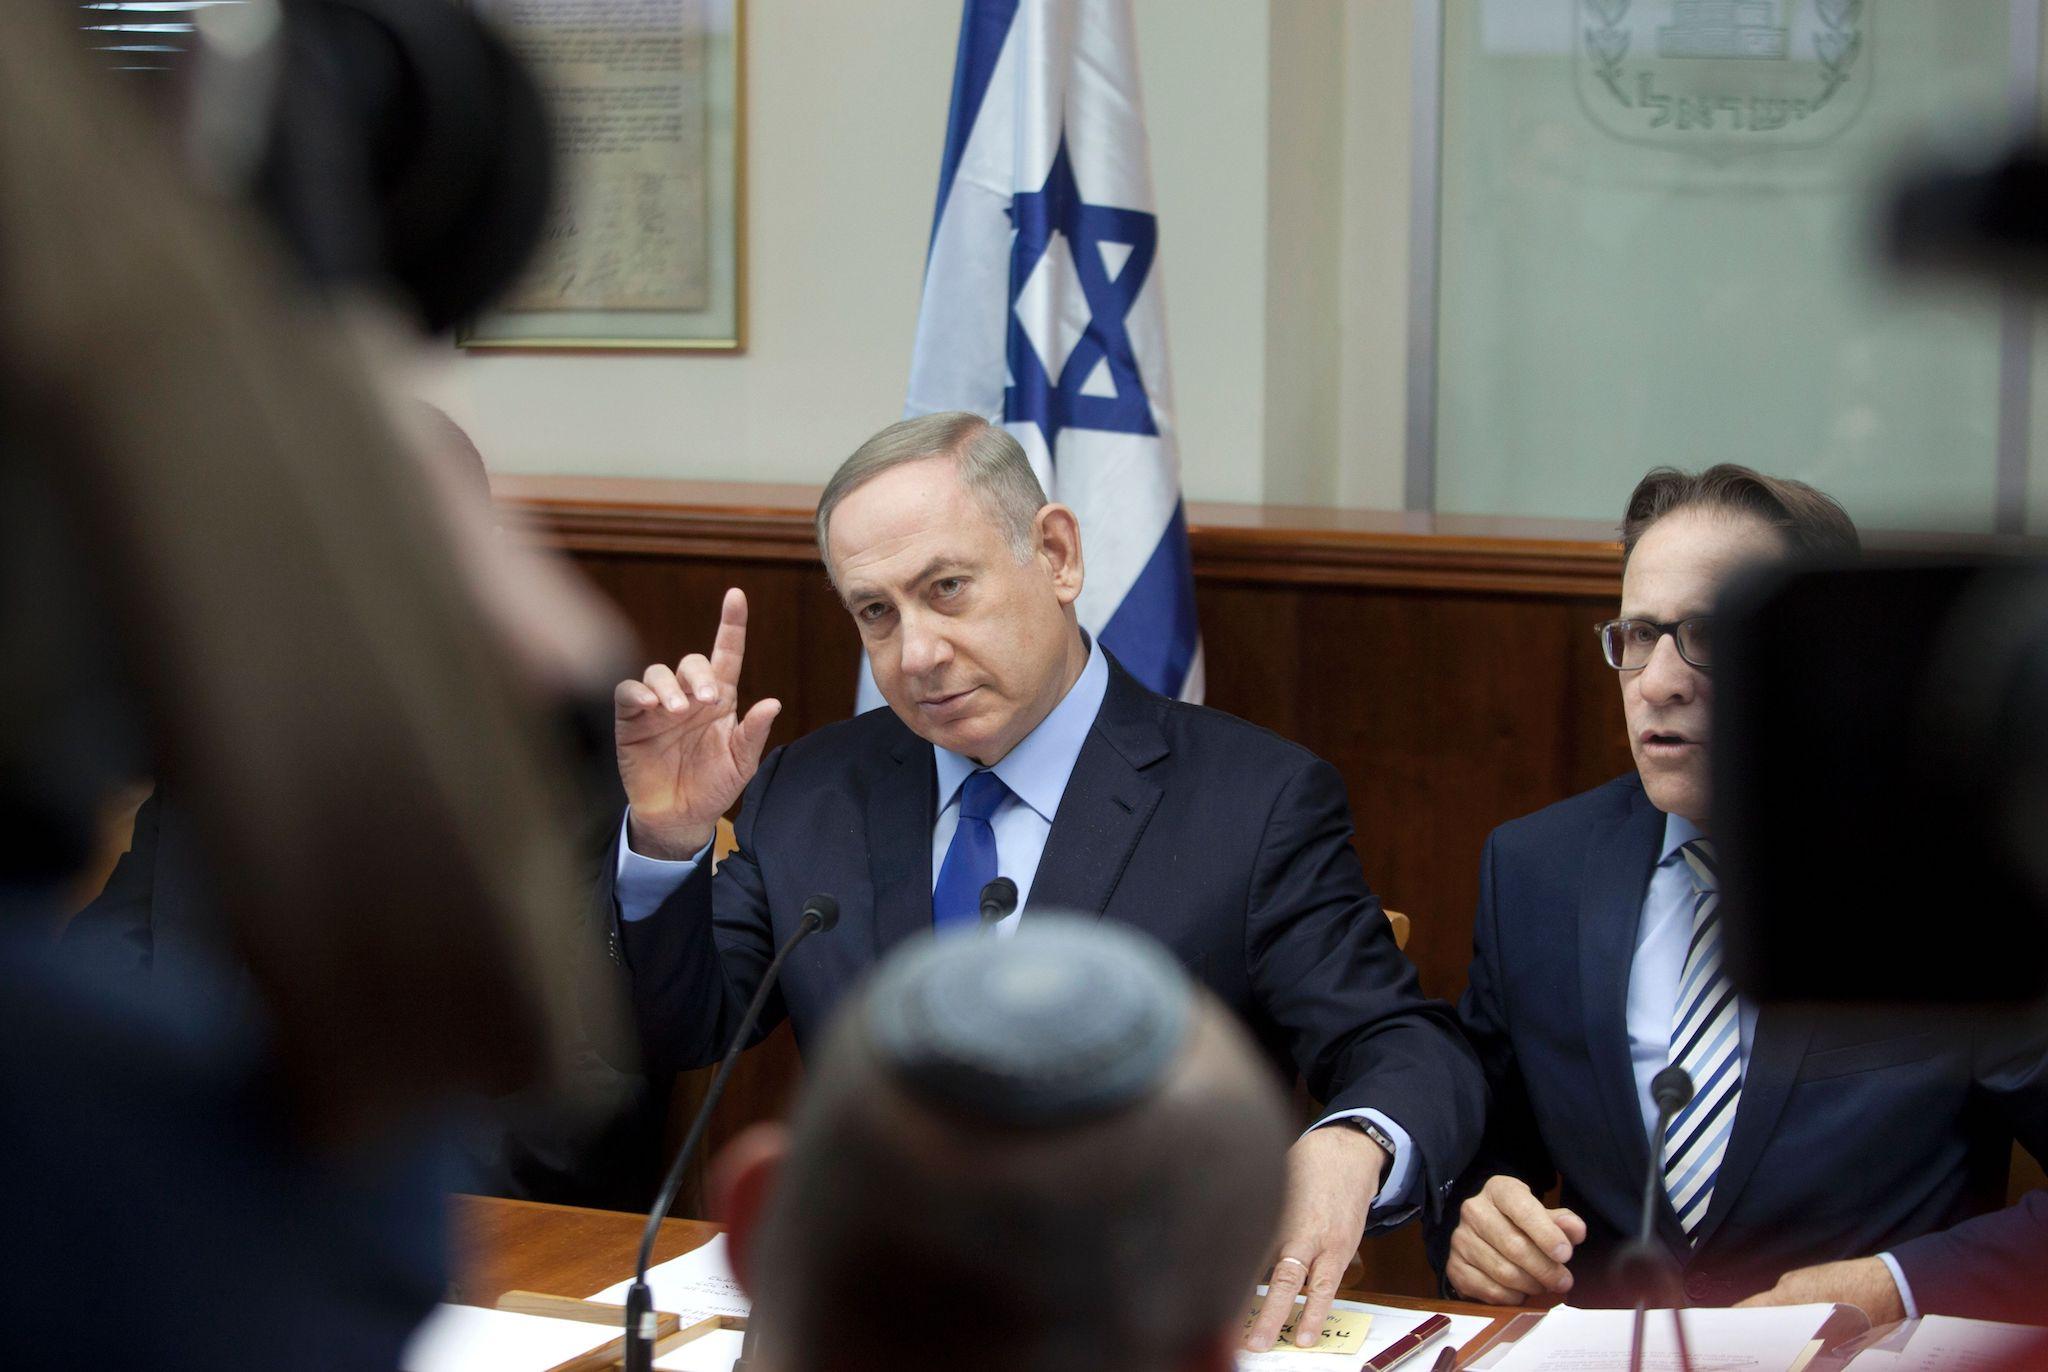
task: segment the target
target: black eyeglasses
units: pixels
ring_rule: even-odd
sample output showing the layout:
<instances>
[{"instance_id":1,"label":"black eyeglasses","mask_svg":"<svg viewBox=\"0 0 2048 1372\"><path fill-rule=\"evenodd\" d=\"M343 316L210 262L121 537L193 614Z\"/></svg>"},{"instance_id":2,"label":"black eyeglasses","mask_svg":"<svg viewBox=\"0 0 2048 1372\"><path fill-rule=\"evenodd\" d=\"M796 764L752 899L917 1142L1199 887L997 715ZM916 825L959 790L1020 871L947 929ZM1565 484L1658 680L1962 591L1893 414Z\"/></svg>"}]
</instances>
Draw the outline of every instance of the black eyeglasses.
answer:
<instances>
[{"instance_id":1,"label":"black eyeglasses","mask_svg":"<svg viewBox=\"0 0 2048 1372\"><path fill-rule=\"evenodd\" d=\"M1712 642L1713 616L1697 616L1676 622L1663 623L1641 619L1615 619L1595 626L1607 664L1618 670L1638 670L1648 665L1659 641L1666 633L1673 636L1682 659L1696 668L1711 669L1713 660Z\"/></svg>"}]
</instances>

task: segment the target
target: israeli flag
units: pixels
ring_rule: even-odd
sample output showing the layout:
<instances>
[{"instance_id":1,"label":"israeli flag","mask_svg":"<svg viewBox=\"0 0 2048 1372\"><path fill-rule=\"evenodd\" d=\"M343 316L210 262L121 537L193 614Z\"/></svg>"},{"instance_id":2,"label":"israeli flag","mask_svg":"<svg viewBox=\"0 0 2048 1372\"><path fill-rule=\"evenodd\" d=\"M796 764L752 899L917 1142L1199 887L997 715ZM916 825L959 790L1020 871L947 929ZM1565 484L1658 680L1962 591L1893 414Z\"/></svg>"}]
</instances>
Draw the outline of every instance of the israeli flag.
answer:
<instances>
[{"instance_id":1,"label":"israeli flag","mask_svg":"<svg viewBox=\"0 0 2048 1372\"><path fill-rule=\"evenodd\" d=\"M1080 620L1141 682L1167 696L1200 700L1203 672L1174 429L1152 189L1131 15L1126 0L966 0L905 416L964 409L998 420L1020 440L1049 496L1078 511L1087 576L1077 608Z\"/></svg>"}]
</instances>

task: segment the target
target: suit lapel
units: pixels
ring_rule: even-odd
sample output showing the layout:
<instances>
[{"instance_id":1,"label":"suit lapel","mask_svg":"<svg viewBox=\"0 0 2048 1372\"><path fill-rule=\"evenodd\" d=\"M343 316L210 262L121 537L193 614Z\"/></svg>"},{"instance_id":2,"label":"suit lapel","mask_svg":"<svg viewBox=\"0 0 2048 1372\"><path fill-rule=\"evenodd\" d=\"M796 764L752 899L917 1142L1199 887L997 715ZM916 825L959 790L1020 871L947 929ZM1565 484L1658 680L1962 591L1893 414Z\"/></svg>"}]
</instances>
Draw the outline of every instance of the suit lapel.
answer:
<instances>
[{"instance_id":1,"label":"suit lapel","mask_svg":"<svg viewBox=\"0 0 2048 1372\"><path fill-rule=\"evenodd\" d=\"M1141 772L1169 752L1156 715L1161 702L1109 658L1110 682L1101 708L1070 775L1028 895L1028 911L1060 910L1096 915L1103 913L1163 793L1160 786Z\"/></svg>"},{"instance_id":2,"label":"suit lapel","mask_svg":"<svg viewBox=\"0 0 2048 1372\"><path fill-rule=\"evenodd\" d=\"M1759 1013L1755 1036L1745 1069L1734 1123L1707 1210L1692 1238L1696 1249L1705 1245L1734 1205L1777 1125L1815 1026L1809 1014L1779 1006L1765 1006Z\"/></svg>"},{"instance_id":3,"label":"suit lapel","mask_svg":"<svg viewBox=\"0 0 2048 1372\"><path fill-rule=\"evenodd\" d=\"M932 833L936 820L936 779L930 744L906 732L869 794L867 823L870 875L874 894L876 951L878 958L906 939L932 929Z\"/></svg>"},{"instance_id":4,"label":"suit lapel","mask_svg":"<svg viewBox=\"0 0 2048 1372\"><path fill-rule=\"evenodd\" d=\"M1637 1095L1626 1021L1626 998L1644 898L1661 846L1665 818L1640 791L1630 791L1626 809L1590 844L1579 912L1579 957L1582 1001L1589 1058L1612 1138L1631 1192L1649 1164L1648 1143Z\"/></svg>"}]
</instances>

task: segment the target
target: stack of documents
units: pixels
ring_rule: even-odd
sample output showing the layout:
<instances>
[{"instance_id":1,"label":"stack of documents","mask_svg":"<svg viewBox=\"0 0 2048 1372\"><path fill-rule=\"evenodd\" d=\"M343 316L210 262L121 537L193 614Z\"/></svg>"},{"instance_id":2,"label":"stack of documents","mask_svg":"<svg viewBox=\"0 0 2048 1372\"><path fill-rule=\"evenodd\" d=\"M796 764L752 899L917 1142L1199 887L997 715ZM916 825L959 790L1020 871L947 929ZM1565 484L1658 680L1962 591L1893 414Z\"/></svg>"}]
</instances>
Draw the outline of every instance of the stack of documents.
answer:
<instances>
[{"instance_id":1,"label":"stack of documents","mask_svg":"<svg viewBox=\"0 0 2048 1372\"><path fill-rule=\"evenodd\" d=\"M1683 1312L1686 1341L1694 1367L1719 1372L1798 1372L1820 1351L1820 1331L1839 1310L1831 1303L1756 1309L1689 1309ZM1478 1364L1498 1372L1620 1372L1628 1367L1634 1320L1633 1310L1588 1310L1565 1306L1553 1309L1496 1360L1482 1357ZM1671 1310L1650 1311L1645 1322L1643 1367L1663 1372L1680 1367Z\"/></svg>"},{"instance_id":2,"label":"stack of documents","mask_svg":"<svg viewBox=\"0 0 2048 1372\"><path fill-rule=\"evenodd\" d=\"M1872 1332L1860 1310L1837 1304L1751 1309L1689 1309L1684 1312L1686 1340L1694 1368L1746 1372L2014 1372L2048 1367L2048 1330L1932 1315ZM1564 1306L1540 1315L1523 1316L1470 1364L1469 1372L1620 1372L1627 1368L1634 1315L1632 1310L1585 1310ZM1653 1372L1675 1372L1679 1365L1670 1310L1647 1313L1643 1366Z\"/></svg>"},{"instance_id":3,"label":"stack of documents","mask_svg":"<svg viewBox=\"0 0 2048 1372\"><path fill-rule=\"evenodd\" d=\"M651 1267L647 1273L655 1310L676 1313L684 1327L713 1316L747 1316L752 1304L732 1271L726 1235L720 1234L707 1243L675 1259ZM714 1331L657 1358L653 1366L666 1372L728 1372L739 1353L744 1336L734 1331ZM588 1297L595 1302L624 1304L631 1281L617 1283Z\"/></svg>"},{"instance_id":4,"label":"stack of documents","mask_svg":"<svg viewBox=\"0 0 2048 1372\"><path fill-rule=\"evenodd\" d=\"M722 1232L705 1244L675 1259L650 1267L647 1274L656 1311L675 1313L685 1327L713 1315L746 1316L750 1310L750 1301L731 1268L726 1236ZM621 1281L588 1297L593 1302L624 1305L632 1282Z\"/></svg>"},{"instance_id":5,"label":"stack of documents","mask_svg":"<svg viewBox=\"0 0 2048 1372\"><path fill-rule=\"evenodd\" d=\"M401 1372L544 1372L622 1336L623 1307L630 1284L627 1280L591 1295L592 1302L621 1306L619 1321L607 1325L451 1304L439 1305L410 1341L402 1357ZM746 1316L751 1305L731 1270L725 1237L721 1236L678 1258L648 1270L656 1310L677 1314L685 1327L712 1316ZM655 1367L673 1372L729 1372L744 1336L735 1331L714 1331L656 1359Z\"/></svg>"},{"instance_id":6,"label":"stack of documents","mask_svg":"<svg viewBox=\"0 0 2048 1372\"><path fill-rule=\"evenodd\" d=\"M1848 1363L1849 1372L1976 1372L1980 1369L2016 1369L2048 1366L2048 1329L1932 1315L1902 1325L1899 1330L1855 1355Z\"/></svg>"},{"instance_id":7,"label":"stack of documents","mask_svg":"<svg viewBox=\"0 0 2048 1372\"><path fill-rule=\"evenodd\" d=\"M544 1372L620 1336L621 1330L607 1326L455 1304L441 1304L419 1328L401 1354L401 1372Z\"/></svg>"}]
</instances>

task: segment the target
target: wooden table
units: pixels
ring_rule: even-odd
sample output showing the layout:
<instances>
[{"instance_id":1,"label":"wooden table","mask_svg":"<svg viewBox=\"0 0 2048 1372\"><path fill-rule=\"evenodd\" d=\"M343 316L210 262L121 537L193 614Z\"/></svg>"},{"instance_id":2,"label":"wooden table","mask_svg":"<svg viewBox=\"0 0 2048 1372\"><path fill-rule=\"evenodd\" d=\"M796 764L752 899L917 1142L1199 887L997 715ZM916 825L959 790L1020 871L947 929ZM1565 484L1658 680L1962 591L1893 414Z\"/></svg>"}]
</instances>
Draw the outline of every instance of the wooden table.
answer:
<instances>
[{"instance_id":1,"label":"wooden table","mask_svg":"<svg viewBox=\"0 0 2048 1372\"><path fill-rule=\"evenodd\" d=\"M482 1197L456 1196L452 1205L457 1277L451 1299L466 1304L491 1307L506 1291L523 1290L583 1298L631 1275L644 1220L631 1214ZM1460 1352L1467 1359L1496 1334L1517 1311L1512 1309L1346 1291L1347 1298L1404 1309L1484 1315L1494 1322ZM701 1220L664 1220L654 1253L656 1262L668 1260L703 1244L719 1232L721 1227ZM1409 1366L1425 1370L1429 1363L1420 1359Z\"/></svg>"}]
</instances>

